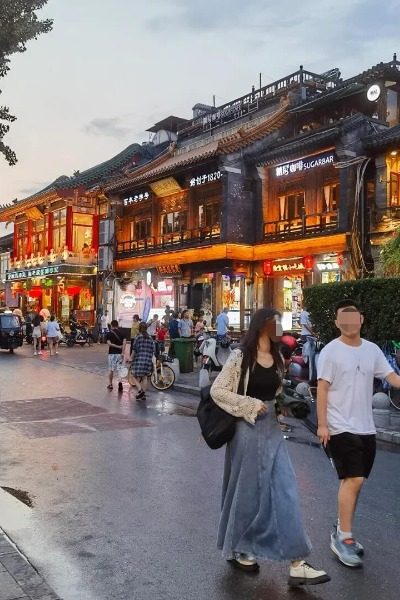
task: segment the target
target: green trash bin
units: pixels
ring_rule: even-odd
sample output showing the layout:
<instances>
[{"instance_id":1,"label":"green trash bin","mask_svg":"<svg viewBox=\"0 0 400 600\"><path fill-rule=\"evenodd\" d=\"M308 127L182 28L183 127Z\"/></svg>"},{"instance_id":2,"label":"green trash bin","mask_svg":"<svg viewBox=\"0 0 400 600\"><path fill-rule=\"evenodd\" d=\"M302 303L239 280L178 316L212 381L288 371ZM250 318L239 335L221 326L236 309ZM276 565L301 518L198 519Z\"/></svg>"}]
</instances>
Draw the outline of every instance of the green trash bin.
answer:
<instances>
[{"instance_id":1,"label":"green trash bin","mask_svg":"<svg viewBox=\"0 0 400 600\"><path fill-rule=\"evenodd\" d=\"M177 360L178 359L180 368L180 372L185 373L193 372L193 357L195 338L188 338L182 337L174 339L174 349Z\"/></svg>"}]
</instances>

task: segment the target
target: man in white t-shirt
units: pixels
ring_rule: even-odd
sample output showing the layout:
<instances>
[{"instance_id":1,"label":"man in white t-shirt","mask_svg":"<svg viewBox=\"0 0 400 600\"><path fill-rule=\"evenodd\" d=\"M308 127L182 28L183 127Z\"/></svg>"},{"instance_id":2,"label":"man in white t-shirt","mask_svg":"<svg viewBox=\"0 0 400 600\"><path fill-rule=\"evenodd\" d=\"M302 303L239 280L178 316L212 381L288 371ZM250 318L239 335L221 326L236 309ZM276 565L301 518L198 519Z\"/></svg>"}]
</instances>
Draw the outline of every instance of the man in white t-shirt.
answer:
<instances>
[{"instance_id":1,"label":"man in white t-shirt","mask_svg":"<svg viewBox=\"0 0 400 600\"><path fill-rule=\"evenodd\" d=\"M378 346L360 337L361 329L364 319L356 302L349 300L342 300L336 307L336 317L335 324L342 335L328 344L321 352L318 363L318 387L317 400L318 422L318 436L322 444L330 450L340 481L338 496L338 522L331 534L331 549L343 564L350 567L362 567L363 546L353 538L352 527L358 497L365 479L369 476L374 462L376 447L376 432L373 419L372 404L374 378L386 379L392 387L400 388L400 376L396 375Z\"/></svg>"},{"instance_id":2,"label":"man in white t-shirt","mask_svg":"<svg viewBox=\"0 0 400 600\"><path fill-rule=\"evenodd\" d=\"M308 337L315 337L311 322L309 313L306 306L304 306L300 314L301 336L302 342L306 342Z\"/></svg>"}]
</instances>

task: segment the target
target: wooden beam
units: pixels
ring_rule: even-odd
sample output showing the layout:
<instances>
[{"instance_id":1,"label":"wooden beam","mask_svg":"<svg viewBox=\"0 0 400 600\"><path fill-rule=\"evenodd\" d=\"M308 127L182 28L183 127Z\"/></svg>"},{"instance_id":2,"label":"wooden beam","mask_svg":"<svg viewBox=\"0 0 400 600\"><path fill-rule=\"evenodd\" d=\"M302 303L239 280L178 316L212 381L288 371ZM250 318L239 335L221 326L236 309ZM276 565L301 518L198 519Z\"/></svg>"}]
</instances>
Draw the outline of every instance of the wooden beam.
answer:
<instances>
[{"instance_id":1,"label":"wooden beam","mask_svg":"<svg viewBox=\"0 0 400 600\"><path fill-rule=\"evenodd\" d=\"M300 239L283 242L266 243L254 246L254 260L259 260L283 258L287 258L309 254L314 254L334 252L341 252L345 251L347 247L346 240L346 234L342 233L318 237L304 239Z\"/></svg>"}]
</instances>

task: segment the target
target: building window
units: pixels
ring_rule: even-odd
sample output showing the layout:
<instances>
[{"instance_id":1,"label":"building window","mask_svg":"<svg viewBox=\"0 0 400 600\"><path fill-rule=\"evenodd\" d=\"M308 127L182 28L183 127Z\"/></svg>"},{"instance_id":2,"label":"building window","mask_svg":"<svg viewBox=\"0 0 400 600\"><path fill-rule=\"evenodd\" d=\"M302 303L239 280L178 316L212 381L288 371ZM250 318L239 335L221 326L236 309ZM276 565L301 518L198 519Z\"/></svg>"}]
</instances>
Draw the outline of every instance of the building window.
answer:
<instances>
[{"instance_id":1,"label":"building window","mask_svg":"<svg viewBox=\"0 0 400 600\"><path fill-rule=\"evenodd\" d=\"M218 226L220 221L220 206L219 202L212 202L214 203L201 204L199 207L198 218L199 228L205 228L209 227Z\"/></svg>"},{"instance_id":2,"label":"building window","mask_svg":"<svg viewBox=\"0 0 400 600\"><path fill-rule=\"evenodd\" d=\"M88 252L92 246L93 232L93 216L85 214L77 213L73 213L73 248L74 252Z\"/></svg>"},{"instance_id":3,"label":"building window","mask_svg":"<svg viewBox=\"0 0 400 600\"><path fill-rule=\"evenodd\" d=\"M45 218L32 222L32 253L35 255L39 254L39 253L43 255L45 251L46 246L45 223Z\"/></svg>"},{"instance_id":4,"label":"building window","mask_svg":"<svg viewBox=\"0 0 400 600\"><path fill-rule=\"evenodd\" d=\"M151 236L151 218L146 218L144 219L136 219L131 221L130 225L131 229L130 234L130 239L137 241L146 239Z\"/></svg>"},{"instance_id":5,"label":"building window","mask_svg":"<svg viewBox=\"0 0 400 600\"><path fill-rule=\"evenodd\" d=\"M322 212L336 212L338 207L338 199L339 185L334 183L324 185L323 190L323 199L324 199L323 203Z\"/></svg>"},{"instance_id":6,"label":"building window","mask_svg":"<svg viewBox=\"0 0 400 600\"><path fill-rule=\"evenodd\" d=\"M286 195L279 196L279 204L280 220L287 220L291 221L301 218L304 210L304 192L302 191L300 192L290 193Z\"/></svg>"},{"instance_id":7,"label":"building window","mask_svg":"<svg viewBox=\"0 0 400 600\"><path fill-rule=\"evenodd\" d=\"M392 207L398 207L400 206L399 195L399 191L400 175L396 173L392 172L390 174L390 199L389 199L391 208Z\"/></svg>"},{"instance_id":8,"label":"building window","mask_svg":"<svg viewBox=\"0 0 400 600\"><path fill-rule=\"evenodd\" d=\"M187 226L187 212L173 212L161 215L161 231L163 235L173 233L177 233L186 230Z\"/></svg>"},{"instance_id":9,"label":"building window","mask_svg":"<svg viewBox=\"0 0 400 600\"><path fill-rule=\"evenodd\" d=\"M53 212L53 242L52 246L54 251L59 252L63 250L66 243L66 208L62 208L64 209L57 210Z\"/></svg>"},{"instance_id":10,"label":"building window","mask_svg":"<svg viewBox=\"0 0 400 600\"><path fill-rule=\"evenodd\" d=\"M21 258L25 256L27 247L28 237L28 222L26 221L21 223L16 226L17 246L18 258Z\"/></svg>"}]
</instances>

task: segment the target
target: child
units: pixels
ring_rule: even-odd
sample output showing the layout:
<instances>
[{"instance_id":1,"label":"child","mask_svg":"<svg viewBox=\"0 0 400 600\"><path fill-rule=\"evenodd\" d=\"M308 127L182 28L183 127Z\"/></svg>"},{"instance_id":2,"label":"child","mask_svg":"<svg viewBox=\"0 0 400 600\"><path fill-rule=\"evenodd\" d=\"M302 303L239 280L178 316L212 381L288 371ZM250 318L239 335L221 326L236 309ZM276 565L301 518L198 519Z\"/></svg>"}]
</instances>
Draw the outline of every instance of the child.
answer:
<instances>
[{"instance_id":1,"label":"child","mask_svg":"<svg viewBox=\"0 0 400 600\"><path fill-rule=\"evenodd\" d=\"M157 332L156 337L157 342L158 342L160 354L165 352L165 339L168 332L168 329L166 324L165 323L161 323L161 325Z\"/></svg>"}]
</instances>

